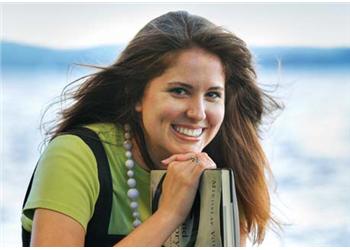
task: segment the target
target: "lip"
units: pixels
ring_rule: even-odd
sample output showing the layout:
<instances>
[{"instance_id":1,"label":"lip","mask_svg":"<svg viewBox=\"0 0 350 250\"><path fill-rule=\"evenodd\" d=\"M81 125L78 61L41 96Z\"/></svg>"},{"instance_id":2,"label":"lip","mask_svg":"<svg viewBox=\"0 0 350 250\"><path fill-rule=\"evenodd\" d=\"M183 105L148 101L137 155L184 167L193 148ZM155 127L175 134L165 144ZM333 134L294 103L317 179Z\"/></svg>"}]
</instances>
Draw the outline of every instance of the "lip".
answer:
<instances>
[{"instance_id":1,"label":"lip","mask_svg":"<svg viewBox=\"0 0 350 250\"><path fill-rule=\"evenodd\" d=\"M200 141L201 139L201 137L205 129L206 128L200 127L191 126L185 125L173 124L169 127L171 127L171 129L176 136L178 138L182 140L194 142ZM181 134L173 127L175 126L179 126L191 129L199 129L199 128L203 129L202 134L198 137L192 137Z\"/></svg>"}]
</instances>

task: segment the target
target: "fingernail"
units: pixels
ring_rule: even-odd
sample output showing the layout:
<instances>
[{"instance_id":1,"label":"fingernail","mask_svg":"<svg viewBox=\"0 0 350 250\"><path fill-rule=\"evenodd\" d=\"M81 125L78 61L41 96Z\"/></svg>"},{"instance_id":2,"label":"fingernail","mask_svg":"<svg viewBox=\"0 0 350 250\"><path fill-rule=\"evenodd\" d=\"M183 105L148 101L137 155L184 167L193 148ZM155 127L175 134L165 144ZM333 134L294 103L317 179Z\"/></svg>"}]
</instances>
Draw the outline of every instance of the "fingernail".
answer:
<instances>
[{"instance_id":1,"label":"fingernail","mask_svg":"<svg viewBox=\"0 0 350 250\"><path fill-rule=\"evenodd\" d=\"M166 163L168 160L168 158L163 160L162 159L161 163L166 164Z\"/></svg>"}]
</instances>

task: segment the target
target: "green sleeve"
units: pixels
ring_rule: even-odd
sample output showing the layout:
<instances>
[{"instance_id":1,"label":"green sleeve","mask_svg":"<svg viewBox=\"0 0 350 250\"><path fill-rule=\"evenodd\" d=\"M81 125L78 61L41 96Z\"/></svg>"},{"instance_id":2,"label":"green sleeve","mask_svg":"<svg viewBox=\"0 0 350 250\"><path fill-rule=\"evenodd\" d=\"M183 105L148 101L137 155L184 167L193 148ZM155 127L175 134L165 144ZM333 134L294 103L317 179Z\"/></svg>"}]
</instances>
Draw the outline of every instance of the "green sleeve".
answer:
<instances>
[{"instance_id":1,"label":"green sleeve","mask_svg":"<svg viewBox=\"0 0 350 250\"><path fill-rule=\"evenodd\" d=\"M37 168L33 181L33 185L22 215L22 226L30 232L35 208L45 208L59 212L71 217L81 224L85 229L94 212L94 206L98 196L99 190L99 186L96 160L92 151L79 137L72 135L61 135L51 141L40 159Z\"/></svg>"}]
</instances>

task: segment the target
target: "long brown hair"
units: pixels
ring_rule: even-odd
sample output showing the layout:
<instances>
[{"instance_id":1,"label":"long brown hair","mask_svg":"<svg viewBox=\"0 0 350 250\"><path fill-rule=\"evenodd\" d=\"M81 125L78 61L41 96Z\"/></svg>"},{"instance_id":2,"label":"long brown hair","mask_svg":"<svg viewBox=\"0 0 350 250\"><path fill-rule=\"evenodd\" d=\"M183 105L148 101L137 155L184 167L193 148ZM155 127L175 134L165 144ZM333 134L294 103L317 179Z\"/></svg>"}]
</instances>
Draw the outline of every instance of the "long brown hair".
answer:
<instances>
[{"instance_id":1,"label":"long brown hair","mask_svg":"<svg viewBox=\"0 0 350 250\"><path fill-rule=\"evenodd\" d=\"M189 48L198 47L218 56L224 65L226 79L225 115L223 123L218 133L211 143L204 149L220 167L229 167L234 170L238 200L244 216L240 218L241 230L246 234L252 234L253 243L261 243L264 239L266 228L269 222L274 222L271 214L269 193L265 173L270 171L265 155L259 141L259 129L263 116L281 107L256 84L256 75L252 62L252 56L245 43L231 32L210 22L204 18L190 14L184 11L178 11L165 14L149 22L136 35L121 54L115 63L107 67L100 67L98 72L86 76L78 89L70 93L73 103L61 111L59 121L47 131L46 135L51 139L63 132L73 127L96 122L109 122L121 124L127 123L131 125L142 154L147 166L153 166L152 161L148 153L142 129L142 122L134 108L137 102L141 100L145 87L150 80L163 73L170 64L176 53Z\"/></svg>"}]
</instances>

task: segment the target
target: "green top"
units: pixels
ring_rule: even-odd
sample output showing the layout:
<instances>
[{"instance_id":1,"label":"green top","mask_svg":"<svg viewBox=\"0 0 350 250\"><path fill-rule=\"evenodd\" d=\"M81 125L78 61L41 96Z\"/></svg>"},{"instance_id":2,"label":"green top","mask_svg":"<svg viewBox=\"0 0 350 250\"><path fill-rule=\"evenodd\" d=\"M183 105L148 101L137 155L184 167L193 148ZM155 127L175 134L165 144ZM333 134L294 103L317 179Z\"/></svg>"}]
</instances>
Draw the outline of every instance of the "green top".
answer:
<instances>
[{"instance_id":1,"label":"green top","mask_svg":"<svg viewBox=\"0 0 350 250\"><path fill-rule=\"evenodd\" d=\"M94 206L98 196L99 190L99 184L97 172L97 164L93 153L89 147L77 136L73 135L60 135L51 141L40 158L34 178L32 188L26 204L23 210L21 221L23 226L27 231L31 231L33 215L36 208L44 208L60 212L74 219L87 229L87 225L94 212ZM126 235L133 229L132 224L133 218L127 195L128 186L125 163L126 159L125 152L123 145L124 138L122 128L108 123L97 123L86 126L96 132L103 143L108 159L110 165L113 185L113 197L111 218L108 233L113 234ZM150 190L149 186L150 178L150 174L136 163L134 170L137 183L137 189L141 192L138 200L141 219L142 222L151 215L150 202Z\"/></svg>"}]
</instances>

